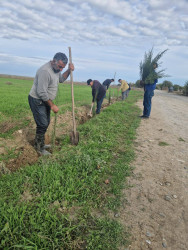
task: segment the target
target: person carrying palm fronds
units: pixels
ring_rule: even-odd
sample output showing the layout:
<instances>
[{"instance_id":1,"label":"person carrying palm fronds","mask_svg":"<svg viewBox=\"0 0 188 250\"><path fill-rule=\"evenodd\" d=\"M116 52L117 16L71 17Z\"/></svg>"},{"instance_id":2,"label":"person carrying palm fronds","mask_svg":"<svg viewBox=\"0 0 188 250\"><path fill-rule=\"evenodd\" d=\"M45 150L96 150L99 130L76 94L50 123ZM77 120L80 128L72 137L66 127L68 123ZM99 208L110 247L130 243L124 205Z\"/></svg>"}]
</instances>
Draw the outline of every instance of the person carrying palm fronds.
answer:
<instances>
[{"instance_id":1,"label":"person carrying palm fronds","mask_svg":"<svg viewBox=\"0 0 188 250\"><path fill-rule=\"evenodd\" d=\"M154 91L156 87L156 83L158 82L158 78L161 78L166 76L168 76L164 74L164 69L157 72L156 70L158 67L158 61L167 50L162 51L162 52L157 54L154 59L152 59L153 55L153 49L152 49L147 53L145 53L144 61L140 63L140 79L141 77L140 84L142 86L144 86L144 94L143 105L144 107L143 112L143 116L142 114L141 118L148 118L150 117L151 109L151 102L152 98L154 95Z\"/></svg>"}]
</instances>

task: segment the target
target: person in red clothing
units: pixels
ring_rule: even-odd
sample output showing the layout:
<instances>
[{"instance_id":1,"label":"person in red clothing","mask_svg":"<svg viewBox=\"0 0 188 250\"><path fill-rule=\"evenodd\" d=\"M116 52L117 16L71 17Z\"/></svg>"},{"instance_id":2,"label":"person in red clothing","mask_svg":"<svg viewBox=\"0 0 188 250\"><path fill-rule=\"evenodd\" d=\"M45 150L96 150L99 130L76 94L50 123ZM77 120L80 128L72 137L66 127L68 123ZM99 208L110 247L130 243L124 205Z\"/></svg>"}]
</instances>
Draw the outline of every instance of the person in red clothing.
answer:
<instances>
[{"instance_id":1,"label":"person in red clothing","mask_svg":"<svg viewBox=\"0 0 188 250\"><path fill-rule=\"evenodd\" d=\"M106 90L104 86L98 81L96 80L88 79L87 82L87 84L91 86L92 90L92 102L90 114L91 116L92 109L95 101L95 99L97 103L96 114L99 114L100 112L103 101L106 94Z\"/></svg>"}]
</instances>

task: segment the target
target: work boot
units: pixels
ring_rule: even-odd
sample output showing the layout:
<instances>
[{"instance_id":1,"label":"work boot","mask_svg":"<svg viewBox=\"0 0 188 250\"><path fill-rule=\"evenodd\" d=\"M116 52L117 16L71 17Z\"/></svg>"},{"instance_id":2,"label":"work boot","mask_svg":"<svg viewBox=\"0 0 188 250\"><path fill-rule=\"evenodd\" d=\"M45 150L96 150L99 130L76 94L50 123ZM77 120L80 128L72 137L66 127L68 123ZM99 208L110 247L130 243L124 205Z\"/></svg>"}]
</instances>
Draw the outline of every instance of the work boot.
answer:
<instances>
[{"instance_id":1,"label":"work boot","mask_svg":"<svg viewBox=\"0 0 188 250\"><path fill-rule=\"evenodd\" d=\"M45 144L43 148L46 149L50 149L52 146L49 144Z\"/></svg>"},{"instance_id":2,"label":"work boot","mask_svg":"<svg viewBox=\"0 0 188 250\"><path fill-rule=\"evenodd\" d=\"M36 151L41 155L46 155L44 156L49 155L51 155L51 153L44 149L50 148L49 146L51 145L45 145L48 147L45 147L44 140L44 135L42 134L36 134L34 148L35 146Z\"/></svg>"},{"instance_id":3,"label":"work boot","mask_svg":"<svg viewBox=\"0 0 188 250\"><path fill-rule=\"evenodd\" d=\"M52 155L51 154L51 153L44 149L42 149L42 151L41 149L39 153L44 156Z\"/></svg>"}]
</instances>

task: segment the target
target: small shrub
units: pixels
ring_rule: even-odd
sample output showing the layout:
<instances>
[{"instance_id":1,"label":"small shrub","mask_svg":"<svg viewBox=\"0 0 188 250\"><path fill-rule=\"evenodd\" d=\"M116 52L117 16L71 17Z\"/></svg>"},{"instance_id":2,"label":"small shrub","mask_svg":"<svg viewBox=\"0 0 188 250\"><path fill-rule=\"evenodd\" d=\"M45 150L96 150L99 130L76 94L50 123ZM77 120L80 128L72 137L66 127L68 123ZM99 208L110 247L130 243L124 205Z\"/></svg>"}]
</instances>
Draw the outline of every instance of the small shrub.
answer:
<instances>
[{"instance_id":1,"label":"small shrub","mask_svg":"<svg viewBox=\"0 0 188 250\"><path fill-rule=\"evenodd\" d=\"M186 142L185 141L184 139L180 137L179 140L180 141Z\"/></svg>"},{"instance_id":2,"label":"small shrub","mask_svg":"<svg viewBox=\"0 0 188 250\"><path fill-rule=\"evenodd\" d=\"M188 81L186 81L186 82L183 89L183 94L187 96L188 96Z\"/></svg>"},{"instance_id":3,"label":"small shrub","mask_svg":"<svg viewBox=\"0 0 188 250\"><path fill-rule=\"evenodd\" d=\"M165 142L161 141L159 142L159 146L168 146L169 144Z\"/></svg>"}]
</instances>

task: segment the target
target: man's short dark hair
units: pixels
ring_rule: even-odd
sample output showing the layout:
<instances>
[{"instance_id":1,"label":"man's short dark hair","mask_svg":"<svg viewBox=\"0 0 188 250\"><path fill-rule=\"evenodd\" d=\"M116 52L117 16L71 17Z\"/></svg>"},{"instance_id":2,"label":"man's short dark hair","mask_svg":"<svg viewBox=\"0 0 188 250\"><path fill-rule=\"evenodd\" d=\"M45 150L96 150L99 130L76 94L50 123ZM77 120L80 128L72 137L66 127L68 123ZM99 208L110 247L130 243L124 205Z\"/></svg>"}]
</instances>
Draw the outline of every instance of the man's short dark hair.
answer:
<instances>
[{"instance_id":1,"label":"man's short dark hair","mask_svg":"<svg viewBox=\"0 0 188 250\"><path fill-rule=\"evenodd\" d=\"M114 79L111 79L111 81L114 81Z\"/></svg>"},{"instance_id":2,"label":"man's short dark hair","mask_svg":"<svg viewBox=\"0 0 188 250\"><path fill-rule=\"evenodd\" d=\"M154 66L155 64L157 69L158 67L158 63L154 62L153 65Z\"/></svg>"},{"instance_id":3,"label":"man's short dark hair","mask_svg":"<svg viewBox=\"0 0 188 250\"><path fill-rule=\"evenodd\" d=\"M67 56L63 53L59 52L55 54L53 58L53 60L57 61L61 60L64 64L67 64L68 60Z\"/></svg>"},{"instance_id":4,"label":"man's short dark hair","mask_svg":"<svg viewBox=\"0 0 188 250\"><path fill-rule=\"evenodd\" d=\"M88 79L87 82L87 83L89 86L92 81L92 79Z\"/></svg>"},{"instance_id":5,"label":"man's short dark hair","mask_svg":"<svg viewBox=\"0 0 188 250\"><path fill-rule=\"evenodd\" d=\"M122 80L120 79L117 81L120 82Z\"/></svg>"}]
</instances>

